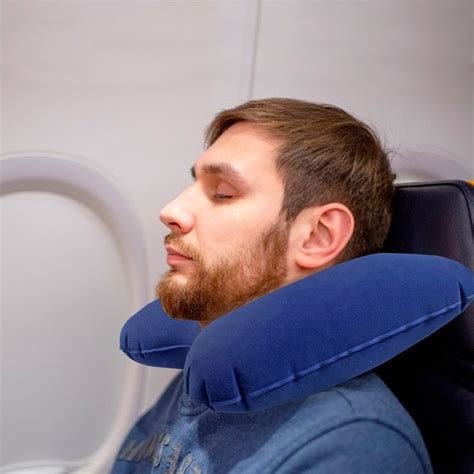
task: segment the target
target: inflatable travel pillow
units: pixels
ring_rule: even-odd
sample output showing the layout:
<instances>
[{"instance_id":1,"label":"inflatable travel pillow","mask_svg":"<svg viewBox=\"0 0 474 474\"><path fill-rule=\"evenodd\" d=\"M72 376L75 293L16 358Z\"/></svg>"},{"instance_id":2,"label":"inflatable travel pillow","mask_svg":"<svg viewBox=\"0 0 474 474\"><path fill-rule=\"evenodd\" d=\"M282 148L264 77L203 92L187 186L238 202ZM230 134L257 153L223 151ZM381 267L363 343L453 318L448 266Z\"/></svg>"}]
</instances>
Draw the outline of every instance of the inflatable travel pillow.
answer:
<instances>
[{"instance_id":1,"label":"inflatable travel pillow","mask_svg":"<svg viewBox=\"0 0 474 474\"><path fill-rule=\"evenodd\" d=\"M302 398L344 382L380 365L431 334L463 312L474 298L474 273L456 261L437 256L408 254L374 254L347 261L278 289L243 306L217 319L201 331L197 321L176 321L164 312L158 300L149 304L129 319L121 331L121 349L133 360L150 366L184 368L184 389L193 401L201 403L216 411L239 413L264 409Z\"/></svg>"}]
</instances>

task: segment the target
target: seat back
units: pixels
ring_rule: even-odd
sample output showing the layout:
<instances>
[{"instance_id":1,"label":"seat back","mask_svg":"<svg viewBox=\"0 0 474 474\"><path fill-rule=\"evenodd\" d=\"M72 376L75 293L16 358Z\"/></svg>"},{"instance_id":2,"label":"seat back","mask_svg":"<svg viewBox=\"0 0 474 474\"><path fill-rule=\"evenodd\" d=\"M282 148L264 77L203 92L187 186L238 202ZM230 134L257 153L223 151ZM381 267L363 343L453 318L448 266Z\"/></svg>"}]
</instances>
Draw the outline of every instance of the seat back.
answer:
<instances>
[{"instance_id":1,"label":"seat back","mask_svg":"<svg viewBox=\"0 0 474 474\"><path fill-rule=\"evenodd\" d=\"M417 424L423 436L430 455L435 473L474 473L474 305L470 305L464 313L432 336L380 367L377 372L400 400ZM414 253L438 255L456 260L474 271L473 221L474 217L474 189L469 183L461 181L442 181L436 182L397 185L394 212L390 230L383 251L398 253Z\"/></svg>"}]
</instances>

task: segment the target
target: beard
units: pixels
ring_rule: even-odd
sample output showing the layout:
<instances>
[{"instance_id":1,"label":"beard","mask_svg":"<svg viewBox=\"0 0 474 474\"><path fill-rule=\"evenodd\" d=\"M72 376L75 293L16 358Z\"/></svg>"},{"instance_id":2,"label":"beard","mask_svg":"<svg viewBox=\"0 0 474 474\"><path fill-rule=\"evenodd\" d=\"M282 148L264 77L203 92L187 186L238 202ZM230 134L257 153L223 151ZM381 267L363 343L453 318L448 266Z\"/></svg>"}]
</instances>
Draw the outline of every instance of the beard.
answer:
<instances>
[{"instance_id":1,"label":"beard","mask_svg":"<svg viewBox=\"0 0 474 474\"><path fill-rule=\"evenodd\" d=\"M212 321L236 308L241 306L278 288L284 284L288 272L287 261L287 252L289 233L289 226L283 218L279 218L253 245L241 250L237 249L229 256L212 266L206 265L202 258L181 242L179 236L171 234L165 237L165 244L174 244L175 248L193 259L193 268L184 283L178 276L178 271L171 270L164 274L156 286L155 293L166 313L175 319L181 320Z\"/></svg>"}]
</instances>

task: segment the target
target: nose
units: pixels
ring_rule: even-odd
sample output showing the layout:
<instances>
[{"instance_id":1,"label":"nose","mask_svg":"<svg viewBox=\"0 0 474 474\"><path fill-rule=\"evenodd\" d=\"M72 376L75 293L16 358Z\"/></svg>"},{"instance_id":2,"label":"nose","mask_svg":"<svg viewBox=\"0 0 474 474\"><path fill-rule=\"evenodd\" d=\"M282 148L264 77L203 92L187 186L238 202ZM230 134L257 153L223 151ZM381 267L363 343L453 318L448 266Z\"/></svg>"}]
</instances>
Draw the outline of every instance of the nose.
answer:
<instances>
[{"instance_id":1,"label":"nose","mask_svg":"<svg viewBox=\"0 0 474 474\"><path fill-rule=\"evenodd\" d=\"M184 197L184 193L183 193L164 206L160 213L160 220L165 225L174 233L186 234L194 227L194 217L190 209L186 204Z\"/></svg>"}]
</instances>

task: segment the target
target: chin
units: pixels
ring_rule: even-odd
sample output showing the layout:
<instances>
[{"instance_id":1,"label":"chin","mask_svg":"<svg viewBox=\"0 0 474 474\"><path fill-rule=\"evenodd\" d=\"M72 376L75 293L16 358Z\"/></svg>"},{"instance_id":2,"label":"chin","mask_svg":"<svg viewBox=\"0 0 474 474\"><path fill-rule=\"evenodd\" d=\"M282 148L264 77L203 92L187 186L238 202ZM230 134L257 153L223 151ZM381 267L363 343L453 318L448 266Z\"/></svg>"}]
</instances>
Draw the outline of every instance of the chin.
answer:
<instances>
[{"instance_id":1,"label":"chin","mask_svg":"<svg viewBox=\"0 0 474 474\"><path fill-rule=\"evenodd\" d=\"M188 282L189 276L190 275L187 275L178 271L172 271L169 276L172 278L174 282L180 282L184 284Z\"/></svg>"},{"instance_id":2,"label":"chin","mask_svg":"<svg viewBox=\"0 0 474 474\"><path fill-rule=\"evenodd\" d=\"M174 270L171 272L171 276L172 276L176 279L183 279L187 281L189 278L189 273L178 270Z\"/></svg>"}]
</instances>

